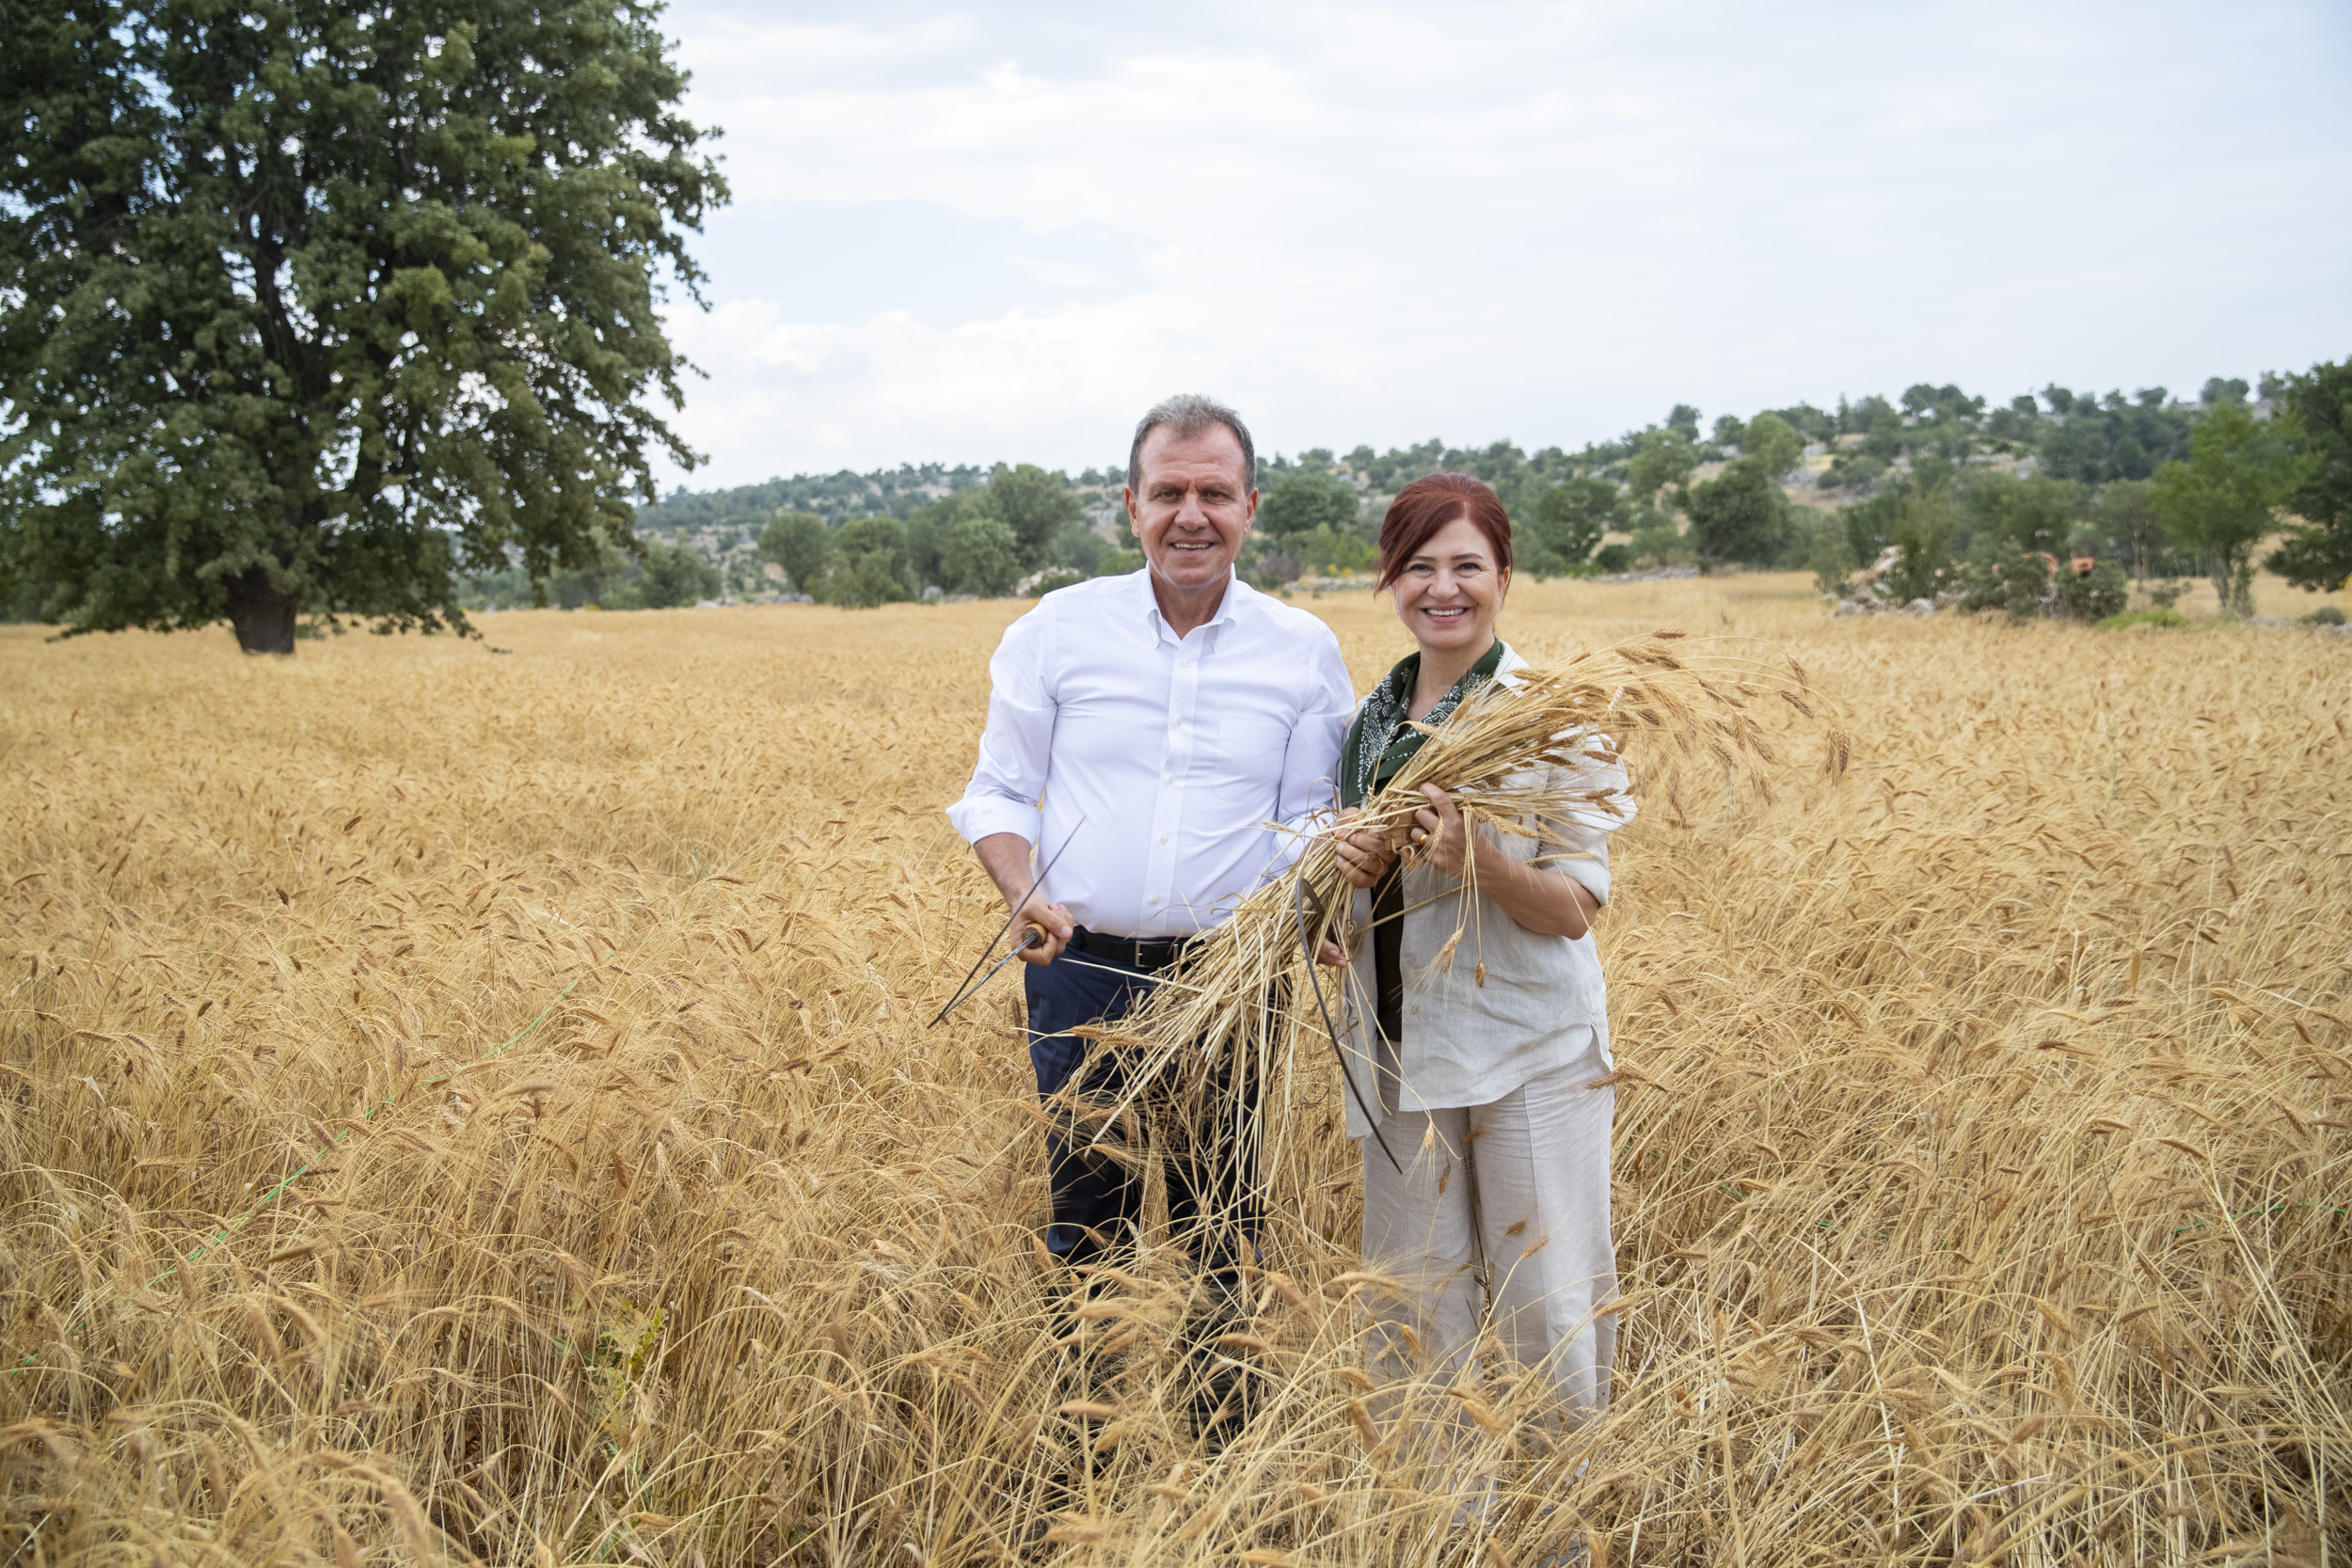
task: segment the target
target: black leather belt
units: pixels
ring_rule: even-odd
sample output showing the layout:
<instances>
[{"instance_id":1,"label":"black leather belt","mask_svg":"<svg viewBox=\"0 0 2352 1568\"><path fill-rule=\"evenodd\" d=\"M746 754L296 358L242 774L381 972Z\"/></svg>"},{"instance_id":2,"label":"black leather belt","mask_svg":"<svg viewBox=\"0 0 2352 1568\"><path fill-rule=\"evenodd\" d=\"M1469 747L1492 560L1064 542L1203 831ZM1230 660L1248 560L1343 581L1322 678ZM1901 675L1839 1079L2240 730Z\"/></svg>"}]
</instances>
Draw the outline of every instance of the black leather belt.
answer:
<instances>
[{"instance_id":1,"label":"black leather belt","mask_svg":"<svg viewBox=\"0 0 2352 1568\"><path fill-rule=\"evenodd\" d=\"M1111 936L1077 927L1068 946L1090 957L1120 962L1146 972L1163 970L1179 961L1200 939L1197 936L1165 939L1143 939Z\"/></svg>"}]
</instances>

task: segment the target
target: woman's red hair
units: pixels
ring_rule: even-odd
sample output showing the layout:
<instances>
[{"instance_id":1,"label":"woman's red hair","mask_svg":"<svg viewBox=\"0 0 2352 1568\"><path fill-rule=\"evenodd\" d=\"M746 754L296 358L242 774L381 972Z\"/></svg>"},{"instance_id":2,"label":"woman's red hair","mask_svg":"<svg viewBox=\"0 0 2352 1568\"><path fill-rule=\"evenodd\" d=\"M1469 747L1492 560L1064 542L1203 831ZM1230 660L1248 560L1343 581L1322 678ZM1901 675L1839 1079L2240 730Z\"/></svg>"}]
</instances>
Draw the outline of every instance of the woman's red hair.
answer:
<instances>
[{"instance_id":1,"label":"woman's red hair","mask_svg":"<svg viewBox=\"0 0 2352 1568\"><path fill-rule=\"evenodd\" d=\"M1498 572L1512 570L1512 523L1495 490L1475 477L1458 472L1440 472L1413 481L1400 491L1386 513L1378 536L1380 562L1376 588L1386 588L1399 577L1415 553L1454 520L1465 517L1486 536L1492 549Z\"/></svg>"}]
</instances>

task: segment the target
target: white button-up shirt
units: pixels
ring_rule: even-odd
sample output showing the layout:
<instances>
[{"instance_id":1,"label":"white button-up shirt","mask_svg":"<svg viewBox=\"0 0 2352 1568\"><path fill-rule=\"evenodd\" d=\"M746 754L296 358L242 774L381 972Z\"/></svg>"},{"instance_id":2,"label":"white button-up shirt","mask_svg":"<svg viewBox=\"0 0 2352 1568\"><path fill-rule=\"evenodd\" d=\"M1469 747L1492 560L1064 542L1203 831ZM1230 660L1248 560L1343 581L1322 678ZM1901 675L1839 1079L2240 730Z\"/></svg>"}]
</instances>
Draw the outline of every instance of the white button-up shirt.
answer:
<instances>
[{"instance_id":1,"label":"white button-up shirt","mask_svg":"<svg viewBox=\"0 0 2352 1568\"><path fill-rule=\"evenodd\" d=\"M1057 589L1008 628L991 663L992 698L976 769L964 795L946 814L966 842L1009 832L1041 848L1037 863L1054 862L1042 892L1087 928L1117 936L1163 937L1187 934L1222 921L1236 901L1299 848L1298 832L1333 803L1335 762L1355 702L1335 636L1319 619L1232 579L1216 617L1179 639L1160 614L1146 571Z\"/></svg>"}]
</instances>

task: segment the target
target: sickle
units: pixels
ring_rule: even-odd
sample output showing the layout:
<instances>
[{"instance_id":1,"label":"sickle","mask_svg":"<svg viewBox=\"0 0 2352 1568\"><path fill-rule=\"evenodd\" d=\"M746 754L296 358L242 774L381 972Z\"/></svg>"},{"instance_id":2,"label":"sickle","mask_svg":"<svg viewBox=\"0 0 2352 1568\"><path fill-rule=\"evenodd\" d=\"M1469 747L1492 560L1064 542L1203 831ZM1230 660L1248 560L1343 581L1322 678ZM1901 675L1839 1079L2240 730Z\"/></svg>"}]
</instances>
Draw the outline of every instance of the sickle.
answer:
<instances>
[{"instance_id":1,"label":"sickle","mask_svg":"<svg viewBox=\"0 0 2352 1568\"><path fill-rule=\"evenodd\" d=\"M1306 904L1311 897L1315 904L1317 927L1327 928L1329 915L1320 897L1313 893L1303 871L1297 876L1295 904L1302 950L1322 1017L1350 1096L1360 1113L1365 1117L1372 1134L1391 1164L1402 1175L1402 1167L1378 1129L1378 1120L1366 1105L1355 1083L1316 973L1317 964L1309 933Z\"/></svg>"}]
</instances>

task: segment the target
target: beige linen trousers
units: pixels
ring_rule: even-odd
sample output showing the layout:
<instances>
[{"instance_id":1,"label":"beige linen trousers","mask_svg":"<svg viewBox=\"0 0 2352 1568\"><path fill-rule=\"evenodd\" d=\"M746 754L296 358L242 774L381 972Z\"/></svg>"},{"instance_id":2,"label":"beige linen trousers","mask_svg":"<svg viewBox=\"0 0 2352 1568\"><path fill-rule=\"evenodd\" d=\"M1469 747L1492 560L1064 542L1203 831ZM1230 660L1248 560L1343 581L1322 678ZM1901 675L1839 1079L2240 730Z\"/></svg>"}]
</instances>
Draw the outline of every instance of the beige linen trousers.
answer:
<instances>
[{"instance_id":1,"label":"beige linen trousers","mask_svg":"<svg viewBox=\"0 0 2352 1568\"><path fill-rule=\"evenodd\" d=\"M1610 1223L1610 1167L1614 1090L1599 1081L1612 1070L1596 1037L1579 1059L1537 1075L1498 1101L1475 1106L1387 1113L1380 1130L1404 1168L1399 1171L1366 1143L1362 1254L1367 1267L1394 1280L1402 1291L1372 1293L1374 1370L1385 1382L1424 1371L1459 1380L1472 1375L1481 1324L1490 1327L1503 1354L1546 1374L1569 1412L1605 1408L1615 1353L1615 1317L1596 1314L1616 1297L1616 1275Z\"/></svg>"}]
</instances>

